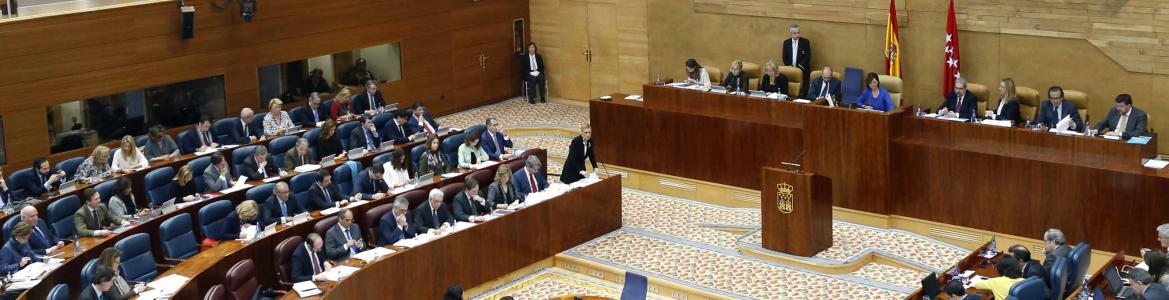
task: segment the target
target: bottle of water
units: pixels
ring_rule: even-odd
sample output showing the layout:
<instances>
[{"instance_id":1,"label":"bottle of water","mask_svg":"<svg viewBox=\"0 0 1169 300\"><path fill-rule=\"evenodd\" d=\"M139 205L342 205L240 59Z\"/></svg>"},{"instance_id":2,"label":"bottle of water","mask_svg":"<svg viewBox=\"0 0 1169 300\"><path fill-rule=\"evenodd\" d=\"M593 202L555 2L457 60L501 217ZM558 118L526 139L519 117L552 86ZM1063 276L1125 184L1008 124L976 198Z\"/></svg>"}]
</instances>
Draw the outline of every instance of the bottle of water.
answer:
<instances>
[{"instance_id":1,"label":"bottle of water","mask_svg":"<svg viewBox=\"0 0 1169 300\"><path fill-rule=\"evenodd\" d=\"M1092 294L1089 291L1089 289L1088 278L1086 277L1082 279L1082 284L1081 291L1078 297L1078 299L1090 299ZM1099 299L1097 300L1101 300L1103 299Z\"/></svg>"},{"instance_id":2,"label":"bottle of water","mask_svg":"<svg viewBox=\"0 0 1169 300\"><path fill-rule=\"evenodd\" d=\"M663 84L660 74L657 74L656 76L655 85L659 85L659 86Z\"/></svg>"},{"instance_id":3,"label":"bottle of water","mask_svg":"<svg viewBox=\"0 0 1169 300\"><path fill-rule=\"evenodd\" d=\"M84 250L81 242L80 241L79 236L75 234L73 237L74 243L73 253L73 257L78 257Z\"/></svg>"}]
</instances>

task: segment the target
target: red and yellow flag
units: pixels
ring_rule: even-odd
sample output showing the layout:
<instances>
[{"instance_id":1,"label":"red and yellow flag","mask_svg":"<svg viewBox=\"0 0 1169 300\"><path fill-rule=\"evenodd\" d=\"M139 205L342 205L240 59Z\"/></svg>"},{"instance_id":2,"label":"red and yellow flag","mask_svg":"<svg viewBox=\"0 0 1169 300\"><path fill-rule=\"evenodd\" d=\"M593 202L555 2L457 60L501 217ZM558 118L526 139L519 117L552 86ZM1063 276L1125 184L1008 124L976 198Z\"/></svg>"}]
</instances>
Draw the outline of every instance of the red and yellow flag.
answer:
<instances>
[{"instance_id":1,"label":"red and yellow flag","mask_svg":"<svg viewBox=\"0 0 1169 300\"><path fill-rule=\"evenodd\" d=\"M889 13L887 20L887 28L885 38L885 47L884 51L885 59L885 70L886 74L897 77L902 77L901 68L901 63L900 59L901 55L899 40L899 35L897 23L897 16L895 4L895 0L890 0Z\"/></svg>"}]
</instances>

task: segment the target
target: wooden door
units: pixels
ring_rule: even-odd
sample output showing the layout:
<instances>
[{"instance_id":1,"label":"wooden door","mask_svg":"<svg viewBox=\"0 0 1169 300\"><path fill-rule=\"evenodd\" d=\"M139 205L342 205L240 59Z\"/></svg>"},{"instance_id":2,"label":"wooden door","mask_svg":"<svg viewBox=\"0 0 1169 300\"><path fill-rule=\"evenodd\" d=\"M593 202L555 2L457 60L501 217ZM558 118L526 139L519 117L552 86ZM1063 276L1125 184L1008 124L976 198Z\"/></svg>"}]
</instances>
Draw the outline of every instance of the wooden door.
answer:
<instances>
[{"instance_id":1,"label":"wooden door","mask_svg":"<svg viewBox=\"0 0 1169 300\"><path fill-rule=\"evenodd\" d=\"M588 26L590 70L590 84L591 90L590 99L614 93L619 91L620 72L619 68L618 49L617 10L616 3L590 2L588 8L589 28Z\"/></svg>"},{"instance_id":2,"label":"wooden door","mask_svg":"<svg viewBox=\"0 0 1169 300\"><path fill-rule=\"evenodd\" d=\"M562 0L560 4L559 14L562 32L559 36L561 41L556 44L556 48L548 49L546 56L550 58L547 69L551 94L561 98L576 100L586 100L590 98L591 88L590 68L587 54L589 50L589 2L585 0Z\"/></svg>"}]
</instances>

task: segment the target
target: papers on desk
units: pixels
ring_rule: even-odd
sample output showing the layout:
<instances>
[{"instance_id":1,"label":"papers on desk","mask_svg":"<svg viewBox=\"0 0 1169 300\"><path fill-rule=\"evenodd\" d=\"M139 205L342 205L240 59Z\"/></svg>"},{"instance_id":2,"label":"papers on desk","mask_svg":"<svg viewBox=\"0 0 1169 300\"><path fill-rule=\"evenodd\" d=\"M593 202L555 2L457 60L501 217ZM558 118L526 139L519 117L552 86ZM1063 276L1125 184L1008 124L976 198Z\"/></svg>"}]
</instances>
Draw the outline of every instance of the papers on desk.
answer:
<instances>
[{"instance_id":1,"label":"papers on desk","mask_svg":"<svg viewBox=\"0 0 1169 300\"><path fill-rule=\"evenodd\" d=\"M794 101L792 102L804 104L808 104L812 102L811 100L803 99L796 99L791 101Z\"/></svg>"},{"instance_id":2,"label":"papers on desk","mask_svg":"<svg viewBox=\"0 0 1169 300\"><path fill-rule=\"evenodd\" d=\"M59 266L60 262L56 264L49 264L42 262L34 262L27 265L12 275L10 279L16 282L20 282L34 280L39 280L43 275Z\"/></svg>"},{"instance_id":3,"label":"papers on desk","mask_svg":"<svg viewBox=\"0 0 1169 300\"><path fill-rule=\"evenodd\" d=\"M225 194L230 193L244 189L252 187L253 186L246 183L247 177L242 175L235 181L235 184L231 187L220 191Z\"/></svg>"},{"instance_id":4,"label":"papers on desk","mask_svg":"<svg viewBox=\"0 0 1169 300\"><path fill-rule=\"evenodd\" d=\"M263 179L261 180L265 183L269 183L277 181L281 179L281 177L279 176L275 176L271 177Z\"/></svg>"},{"instance_id":5,"label":"papers on desk","mask_svg":"<svg viewBox=\"0 0 1169 300\"><path fill-rule=\"evenodd\" d=\"M429 233L423 233L417 235L413 238L409 239L403 239L396 242L392 245L399 247L407 248L411 248L416 247L437 238L437 236Z\"/></svg>"},{"instance_id":6,"label":"papers on desk","mask_svg":"<svg viewBox=\"0 0 1169 300\"><path fill-rule=\"evenodd\" d=\"M245 242L250 241L258 237L258 226L253 225L249 224L245 224L241 226L239 238L238 240Z\"/></svg>"},{"instance_id":7,"label":"papers on desk","mask_svg":"<svg viewBox=\"0 0 1169 300\"><path fill-rule=\"evenodd\" d=\"M441 177L443 179L448 179L461 175L461 173L456 172L452 172L450 173L442 174Z\"/></svg>"},{"instance_id":8,"label":"papers on desk","mask_svg":"<svg viewBox=\"0 0 1169 300\"><path fill-rule=\"evenodd\" d=\"M172 295L190 280L190 279L184 276L172 274L162 278L157 279L154 281L147 284L147 287L149 287L161 294L168 295Z\"/></svg>"},{"instance_id":9,"label":"papers on desk","mask_svg":"<svg viewBox=\"0 0 1169 300\"><path fill-rule=\"evenodd\" d=\"M26 290L31 288L39 284L42 280L32 280L28 281L12 282L4 288L7 290Z\"/></svg>"},{"instance_id":10,"label":"papers on desk","mask_svg":"<svg viewBox=\"0 0 1169 300\"><path fill-rule=\"evenodd\" d=\"M1147 168L1158 169L1162 169L1169 165L1169 161L1160 160L1156 159L1149 159L1145 161L1144 160L1143 166Z\"/></svg>"},{"instance_id":11,"label":"papers on desk","mask_svg":"<svg viewBox=\"0 0 1169 300\"><path fill-rule=\"evenodd\" d=\"M303 282L298 282L293 284L292 288L296 291L298 296L302 298L318 295L322 294L322 291L318 289L317 285L311 281L305 281Z\"/></svg>"},{"instance_id":12,"label":"papers on desk","mask_svg":"<svg viewBox=\"0 0 1169 300\"><path fill-rule=\"evenodd\" d=\"M1073 121L1070 117L1071 115L1069 114L1062 119L1056 124L1055 129L1059 130L1060 131L1068 131L1069 128L1073 125L1074 125Z\"/></svg>"},{"instance_id":13,"label":"papers on desk","mask_svg":"<svg viewBox=\"0 0 1169 300\"><path fill-rule=\"evenodd\" d=\"M365 262L371 262L380 258L391 254L396 251L390 249L379 247L375 247L375 248L358 253L352 257L361 260Z\"/></svg>"},{"instance_id":14,"label":"papers on desk","mask_svg":"<svg viewBox=\"0 0 1169 300\"><path fill-rule=\"evenodd\" d=\"M476 225L475 223L458 221L459 222L456 222L454 226L451 226L451 229L450 233L457 232L465 229L470 228Z\"/></svg>"},{"instance_id":15,"label":"papers on desk","mask_svg":"<svg viewBox=\"0 0 1169 300\"><path fill-rule=\"evenodd\" d=\"M1065 135L1079 135L1080 133L1074 131L1063 129L1063 130L1056 128L1053 128L1049 129L1049 132Z\"/></svg>"},{"instance_id":16,"label":"papers on desk","mask_svg":"<svg viewBox=\"0 0 1169 300\"><path fill-rule=\"evenodd\" d=\"M1113 140L1120 140L1121 138L1121 136L1117 134L1112 134L1110 131L1110 133L1102 135L1102 136L1104 139Z\"/></svg>"},{"instance_id":17,"label":"papers on desk","mask_svg":"<svg viewBox=\"0 0 1169 300\"><path fill-rule=\"evenodd\" d=\"M347 208L352 208L365 204L369 202L368 200L357 200L359 201L354 201L349 203L346 207Z\"/></svg>"},{"instance_id":18,"label":"papers on desk","mask_svg":"<svg viewBox=\"0 0 1169 300\"><path fill-rule=\"evenodd\" d=\"M320 274L324 275L325 279L329 281L340 281L350 276L354 273L360 269L348 266L341 265L343 266L337 266Z\"/></svg>"},{"instance_id":19,"label":"papers on desk","mask_svg":"<svg viewBox=\"0 0 1169 300\"><path fill-rule=\"evenodd\" d=\"M391 189L391 194L400 194L408 191L415 188L415 184L406 184L404 185L399 187L392 190Z\"/></svg>"},{"instance_id":20,"label":"papers on desk","mask_svg":"<svg viewBox=\"0 0 1169 300\"><path fill-rule=\"evenodd\" d=\"M629 95L624 98L624 99L629 100L633 100L640 101L642 100L642 96L640 95Z\"/></svg>"},{"instance_id":21,"label":"papers on desk","mask_svg":"<svg viewBox=\"0 0 1169 300\"><path fill-rule=\"evenodd\" d=\"M530 193L525 199L525 203L529 206L537 204L547 200L558 196L566 192L571 189L571 187L562 183L552 183L549 187L542 191L534 193Z\"/></svg>"},{"instance_id":22,"label":"papers on desk","mask_svg":"<svg viewBox=\"0 0 1169 300\"><path fill-rule=\"evenodd\" d=\"M1148 144L1148 143L1151 139L1151 137L1147 136L1140 136L1138 137L1133 137L1128 140L1129 145L1130 144L1138 144L1143 145Z\"/></svg>"},{"instance_id":23,"label":"papers on desk","mask_svg":"<svg viewBox=\"0 0 1169 300\"><path fill-rule=\"evenodd\" d=\"M302 173L313 172L321 168L321 166L316 164L308 164L300 166L299 166L293 169L297 172Z\"/></svg>"},{"instance_id":24,"label":"papers on desk","mask_svg":"<svg viewBox=\"0 0 1169 300\"><path fill-rule=\"evenodd\" d=\"M300 224L301 223L305 222L309 219L310 215L308 212L303 212L301 213L293 216L292 221L291 219L290 225Z\"/></svg>"},{"instance_id":25,"label":"papers on desk","mask_svg":"<svg viewBox=\"0 0 1169 300\"><path fill-rule=\"evenodd\" d=\"M333 207L323 210L320 211L320 212L322 216L327 216L332 215L340 211L340 208L338 207Z\"/></svg>"},{"instance_id":26,"label":"papers on desk","mask_svg":"<svg viewBox=\"0 0 1169 300\"><path fill-rule=\"evenodd\" d=\"M997 126L1002 127L1011 127L1012 125L1011 121L1009 120L998 120L986 119L981 122L981 123L985 125Z\"/></svg>"},{"instance_id":27,"label":"papers on desk","mask_svg":"<svg viewBox=\"0 0 1169 300\"><path fill-rule=\"evenodd\" d=\"M474 169L481 169L493 166L494 165L498 164L498 162L489 160L487 161L481 162L477 164L472 165L473 170Z\"/></svg>"}]
</instances>

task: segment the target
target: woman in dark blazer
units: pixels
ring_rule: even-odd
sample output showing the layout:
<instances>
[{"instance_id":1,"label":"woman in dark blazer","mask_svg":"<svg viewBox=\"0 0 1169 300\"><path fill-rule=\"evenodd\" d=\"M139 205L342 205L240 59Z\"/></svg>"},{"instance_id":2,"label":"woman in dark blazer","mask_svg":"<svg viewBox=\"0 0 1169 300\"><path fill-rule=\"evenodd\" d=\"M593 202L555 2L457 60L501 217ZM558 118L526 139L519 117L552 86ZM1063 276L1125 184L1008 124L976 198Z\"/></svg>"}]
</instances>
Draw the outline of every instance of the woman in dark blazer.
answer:
<instances>
[{"instance_id":1,"label":"woman in dark blazer","mask_svg":"<svg viewBox=\"0 0 1169 300\"><path fill-rule=\"evenodd\" d=\"M1015 124L1019 124L1023 123L1023 119L1021 115L1015 84L1011 78L1004 78L1000 83L999 89L1000 95L1000 99L993 107L989 108L994 114L996 120L1010 120Z\"/></svg>"},{"instance_id":2,"label":"woman in dark blazer","mask_svg":"<svg viewBox=\"0 0 1169 300\"><path fill-rule=\"evenodd\" d=\"M343 156L345 153L340 142L339 136L336 131L337 125L334 121L328 120L323 123L321 127L321 131L316 142L317 158L318 160L330 155L336 155Z\"/></svg>"},{"instance_id":3,"label":"woman in dark blazer","mask_svg":"<svg viewBox=\"0 0 1169 300\"><path fill-rule=\"evenodd\" d=\"M570 184L584 178L585 176L585 159L587 158L591 163L595 170L597 165L591 139L591 125L586 124L581 127L581 132L580 136L576 137L571 141L568 155L565 161L560 180L564 183Z\"/></svg>"},{"instance_id":4,"label":"woman in dark blazer","mask_svg":"<svg viewBox=\"0 0 1169 300\"><path fill-rule=\"evenodd\" d=\"M516 201L523 202L518 196L515 189L511 187L511 178L513 172L509 166L505 164L501 164L496 172L494 182L489 185L488 194L486 201L486 207L493 209L505 209L510 204Z\"/></svg>"},{"instance_id":5,"label":"woman in dark blazer","mask_svg":"<svg viewBox=\"0 0 1169 300\"><path fill-rule=\"evenodd\" d=\"M173 195L176 197L176 203L183 203L198 200L196 194L197 194L196 185L193 179L193 173L189 165L183 165L177 172L177 173L173 180L175 182Z\"/></svg>"},{"instance_id":6,"label":"woman in dark blazer","mask_svg":"<svg viewBox=\"0 0 1169 300\"><path fill-rule=\"evenodd\" d=\"M771 60L764 65L762 78L759 83L759 90L769 93L776 93L788 95L789 86L789 82L785 75L778 72L777 67Z\"/></svg>"}]
</instances>

